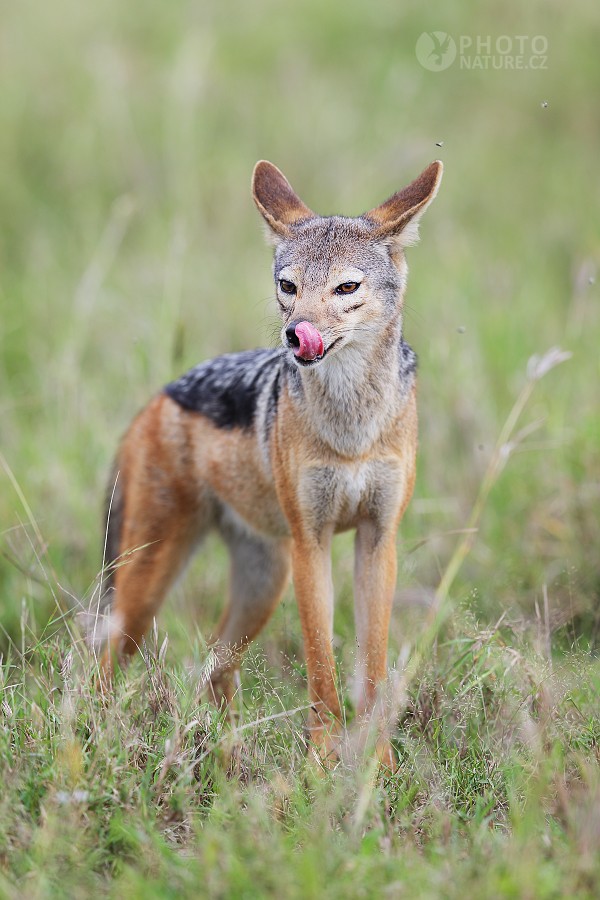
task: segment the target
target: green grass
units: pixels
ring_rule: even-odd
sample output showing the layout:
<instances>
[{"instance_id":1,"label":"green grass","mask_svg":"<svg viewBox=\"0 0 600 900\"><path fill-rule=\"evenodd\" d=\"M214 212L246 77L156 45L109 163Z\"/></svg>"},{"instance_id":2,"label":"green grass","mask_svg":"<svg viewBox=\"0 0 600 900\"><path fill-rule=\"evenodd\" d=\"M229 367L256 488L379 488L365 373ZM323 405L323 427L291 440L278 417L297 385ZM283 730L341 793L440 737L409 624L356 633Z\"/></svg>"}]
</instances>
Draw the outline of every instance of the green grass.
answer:
<instances>
[{"instance_id":1,"label":"green grass","mask_svg":"<svg viewBox=\"0 0 600 900\"><path fill-rule=\"evenodd\" d=\"M106 0L101 4L19 2L4 10L0 46L0 526L0 896L309 896L528 897L595 896L598 881L600 788L598 694L600 491L598 233L600 124L597 113L600 67L596 46L600 17L594 0L573 0L567 16L552 2L489 4L451 0L442 6L305 0L288 8L269 0L233 4ZM94 667L73 612L87 605L100 570L104 484L118 438L137 409L168 379L208 355L276 341L269 254L248 190L252 165L263 156L279 164L311 208L355 214L382 200L439 156L447 167L440 195L422 223L422 243L411 250L405 333L419 354L420 447L417 490L398 537L400 570L389 663L409 673L397 699L399 774L380 782L367 764L344 767L319 780L303 758L303 721L306 693L299 625L291 591L247 660L235 733L196 696L206 639L223 603L226 555L212 540L167 604L147 650L104 705L92 689ZM415 40L431 29L458 35L544 35L548 40L547 69L426 72L415 59ZM465 527L504 422L525 383L528 359L558 344L573 356L537 384L514 432L518 442L486 498L475 540L445 595L440 627L427 632L428 610ZM335 545L336 644L343 684L352 670L352 539L344 535Z\"/></svg>"},{"instance_id":2,"label":"green grass","mask_svg":"<svg viewBox=\"0 0 600 900\"><path fill-rule=\"evenodd\" d=\"M402 891L414 896L515 896L524 897L595 896L598 873L597 835L600 794L598 695L600 668L574 653L554 666L533 652L511 628L477 630L466 613L455 622L457 636L442 642L413 685L402 709L396 740L401 768L396 776L378 781L367 765L340 766L333 774L318 778L304 757L301 715L292 711L303 696L303 680L297 673L283 683L259 652L249 654L244 708L233 732L210 707L198 703L192 671L202 668L202 649L195 643L182 663L150 637L145 662L137 662L104 705L90 684L90 661L79 641L69 651L64 640L54 637L34 646L28 660L16 654L5 663L0 745L4 768L0 814L0 889L5 896L61 896L85 897L105 891L112 896L371 896Z\"/></svg>"}]
</instances>

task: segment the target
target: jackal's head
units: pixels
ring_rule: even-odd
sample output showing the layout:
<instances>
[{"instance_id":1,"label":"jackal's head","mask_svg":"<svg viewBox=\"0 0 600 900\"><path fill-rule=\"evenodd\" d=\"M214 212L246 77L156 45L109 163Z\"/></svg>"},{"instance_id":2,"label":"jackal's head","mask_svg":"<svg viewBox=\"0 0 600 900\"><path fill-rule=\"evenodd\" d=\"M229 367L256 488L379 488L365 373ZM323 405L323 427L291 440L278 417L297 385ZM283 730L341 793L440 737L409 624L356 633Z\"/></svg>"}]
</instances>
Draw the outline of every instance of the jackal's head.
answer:
<instances>
[{"instance_id":1,"label":"jackal's head","mask_svg":"<svg viewBox=\"0 0 600 900\"><path fill-rule=\"evenodd\" d=\"M418 220L436 195L442 176L442 162L432 162L417 179L376 208L356 218L318 216L303 203L280 170L270 162L260 160L254 169L252 185L254 200L267 224L269 238L274 245L274 274L277 300L283 321L282 340L299 366L314 367L330 354L342 359L345 348L367 349L397 325L401 327L402 304L407 272L404 249L418 239Z\"/></svg>"}]
</instances>

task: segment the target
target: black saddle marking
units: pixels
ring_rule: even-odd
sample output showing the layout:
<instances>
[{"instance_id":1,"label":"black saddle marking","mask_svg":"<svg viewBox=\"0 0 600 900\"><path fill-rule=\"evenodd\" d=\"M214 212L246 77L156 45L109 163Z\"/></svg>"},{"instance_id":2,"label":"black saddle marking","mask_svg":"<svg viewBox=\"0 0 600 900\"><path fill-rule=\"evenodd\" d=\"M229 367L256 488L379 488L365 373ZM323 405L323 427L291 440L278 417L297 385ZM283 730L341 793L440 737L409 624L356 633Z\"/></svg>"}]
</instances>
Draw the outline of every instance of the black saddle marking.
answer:
<instances>
[{"instance_id":1,"label":"black saddle marking","mask_svg":"<svg viewBox=\"0 0 600 900\"><path fill-rule=\"evenodd\" d=\"M198 365L164 388L164 392L184 408L205 415L219 428L229 429L238 428L247 429L253 426L258 400L272 367L280 365L283 350L260 349L224 355Z\"/></svg>"}]
</instances>

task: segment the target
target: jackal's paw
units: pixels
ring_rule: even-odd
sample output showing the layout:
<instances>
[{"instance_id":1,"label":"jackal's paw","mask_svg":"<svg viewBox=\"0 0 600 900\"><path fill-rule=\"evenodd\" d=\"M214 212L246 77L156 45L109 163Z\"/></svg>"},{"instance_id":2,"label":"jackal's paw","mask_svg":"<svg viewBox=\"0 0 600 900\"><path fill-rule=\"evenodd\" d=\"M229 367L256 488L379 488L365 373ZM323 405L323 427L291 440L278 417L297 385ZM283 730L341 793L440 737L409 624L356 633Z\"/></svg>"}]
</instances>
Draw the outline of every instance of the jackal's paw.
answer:
<instances>
[{"instance_id":1,"label":"jackal's paw","mask_svg":"<svg viewBox=\"0 0 600 900\"><path fill-rule=\"evenodd\" d=\"M387 774L392 774L396 772L398 768L398 763L392 747L388 739L381 737L377 742L375 748L375 753L382 769L387 770Z\"/></svg>"},{"instance_id":2,"label":"jackal's paw","mask_svg":"<svg viewBox=\"0 0 600 900\"><path fill-rule=\"evenodd\" d=\"M116 652L109 646L104 649L93 681L95 689L100 696L107 698L111 696L114 688L115 675L116 669L120 667L120 663Z\"/></svg>"},{"instance_id":3,"label":"jackal's paw","mask_svg":"<svg viewBox=\"0 0 600 900\"><path fill-rule=\"evenodd\" d=\"M308 759L314 766L316 771L321 772L334 769L340 761L341 749L341 728L336 722L328 726L317 726L309 727L308 742Z\"/></svg>"},{"instance_id":4,"label":"jackal's paw","mask_svg":"<svg viewBox=\"0 0 600 900\"><path fill-rule=\"evenodd\" d=\"M234 701L241 688L239 674L239 670L213 673L208 683L206 690L206 697L217 709L226 710L228 719L235 720Z\"/></svg>"}]
</instances>

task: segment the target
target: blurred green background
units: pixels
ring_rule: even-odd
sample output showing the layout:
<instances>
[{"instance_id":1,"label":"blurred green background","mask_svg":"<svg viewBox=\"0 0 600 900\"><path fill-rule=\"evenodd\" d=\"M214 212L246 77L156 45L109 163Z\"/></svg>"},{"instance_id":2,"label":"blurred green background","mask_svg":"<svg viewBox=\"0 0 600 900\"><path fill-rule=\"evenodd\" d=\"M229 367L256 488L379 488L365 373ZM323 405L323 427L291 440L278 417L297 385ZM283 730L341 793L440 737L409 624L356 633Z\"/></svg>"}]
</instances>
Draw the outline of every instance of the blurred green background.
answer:
<instances>
[{"instance_id":1,"label":"blurred green background","mask_svg":"<svg viewBox=\"0 0 600 900\"><path fill-rule=\"evenodd\" d=\"M269 256L248 188L254 162L267 157L282 168L308 205L322 213L359 214L407 183L436 157L447 167L438 199L423 221L421 245L411 250L405 333L419 354L421 436L417 490L399 536L401 567L394 636L397 646L431 594L466 520L498 433L524 380L528 357L558 344L574 356L540 383L520 425L539 425L515 451L492 494L473 553L454 590L484 620L508 609L512 617L531 616L546 584L555 624L577 617L574 628L593 634L600 582L598 560L600 541L599 297L600 9L595 0L489 3L316 2L117 2L21 2L3 7L0 41L0 359L0 645L19 636L22 616L41 633L60 603L85 603L101 565L103 495L112 454L131 416L165 381L208 356L276 341ZM506 59L466 69L459 56L445 71L427 71L414 54L419 35L434 30L474 38L525 35L525 64L535 35L548 41L544 67L512 69ZM183 646L191 626L209 629L221 604L226 568L224 555L212 544L166 609L162 623ZM337 545L338 635L351 634L351 541L344 536ZM285 633L298 645L296 610L289 596L264 638L267 649Z\"/></svg>"}]
</instances>

